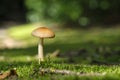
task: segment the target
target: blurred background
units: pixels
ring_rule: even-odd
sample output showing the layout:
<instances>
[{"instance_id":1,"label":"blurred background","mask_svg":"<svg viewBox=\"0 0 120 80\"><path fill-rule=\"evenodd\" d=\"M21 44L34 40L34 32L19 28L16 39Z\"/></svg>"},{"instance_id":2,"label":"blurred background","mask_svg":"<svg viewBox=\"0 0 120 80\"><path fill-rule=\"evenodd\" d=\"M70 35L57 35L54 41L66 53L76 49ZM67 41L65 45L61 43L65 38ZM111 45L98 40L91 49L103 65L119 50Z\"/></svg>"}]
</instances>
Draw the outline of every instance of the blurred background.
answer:
<instances>
[{"instance_id":1,"label":"blurred background","mask_svg":"<svg viewBox=\"0 0 120 80\"><path fill-rule=\"evenodd\" d=\"M120 9L120 1L118 0L0 0L0 61L31 61L35 59L37 54L37 48L38 40L40 40L36 38L31 36L31 32L36 28L41 26L45 26L52 29L55 32L56 36L54 39L45 39L44 43L45 43L44 47L45 57L49 57L48 56L52 57L53 61L60 62L72 63L95 64L119 64L120 62Z\"/></svg>"}]
</instances>

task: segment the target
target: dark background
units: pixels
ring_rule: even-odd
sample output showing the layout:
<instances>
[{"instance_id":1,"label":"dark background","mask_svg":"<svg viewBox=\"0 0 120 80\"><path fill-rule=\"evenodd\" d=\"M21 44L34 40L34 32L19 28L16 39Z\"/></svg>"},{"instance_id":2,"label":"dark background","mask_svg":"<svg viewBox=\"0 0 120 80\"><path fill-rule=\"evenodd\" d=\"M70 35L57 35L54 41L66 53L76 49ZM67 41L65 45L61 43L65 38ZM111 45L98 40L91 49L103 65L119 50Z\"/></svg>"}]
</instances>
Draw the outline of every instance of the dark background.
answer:
<instances>
[{"instance_id":1,"label":"dark background","mask_svg":"<svg viewBox=\"0 0 120 80\"><path fill-rule=\"evenodd\" d=\"M8 23L10 23L10 22L15 24L16 23L25 23L26 21L26 12L27 12L24 2L24 0L0 0L0 22L3 26L4 25Z\"/></svg>"}]
</instances>

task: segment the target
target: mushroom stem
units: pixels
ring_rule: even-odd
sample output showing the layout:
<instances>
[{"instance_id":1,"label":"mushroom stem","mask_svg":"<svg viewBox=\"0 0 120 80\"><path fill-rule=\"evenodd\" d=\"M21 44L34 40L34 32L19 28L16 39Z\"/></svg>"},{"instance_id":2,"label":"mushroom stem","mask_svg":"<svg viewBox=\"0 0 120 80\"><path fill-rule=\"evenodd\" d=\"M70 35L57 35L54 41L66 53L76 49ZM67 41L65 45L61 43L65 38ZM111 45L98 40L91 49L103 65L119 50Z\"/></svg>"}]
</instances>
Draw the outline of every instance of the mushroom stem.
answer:
<instances>
[{"instance_id":1,"label":"mushroom stem","mask_svg":"<svg viewBox=\"0 0 120 80\"><path fill-rule=\"evenodd\" d=\"M40 40L38 46L38 53L39 63L44 60L43 57L43 38L40 38Z\"/></svg>"}]
</instances>

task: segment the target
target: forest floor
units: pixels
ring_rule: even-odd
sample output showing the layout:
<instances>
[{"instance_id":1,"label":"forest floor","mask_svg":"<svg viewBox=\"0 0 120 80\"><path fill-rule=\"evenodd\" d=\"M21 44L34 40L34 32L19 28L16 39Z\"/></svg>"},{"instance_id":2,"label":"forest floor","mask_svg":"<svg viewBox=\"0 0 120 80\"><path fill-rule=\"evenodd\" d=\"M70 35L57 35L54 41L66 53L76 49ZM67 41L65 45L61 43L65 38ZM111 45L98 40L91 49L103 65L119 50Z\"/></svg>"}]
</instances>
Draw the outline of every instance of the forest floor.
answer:
<instances>
[{"instance_id":1,"label":"forest floor","mask_svg":"<svg viewBox=\"0 0 120 80\"><path fill-rule=\"evenodd\" d=\"M56 35L55 38L51 39L45 39L44 44L44 50L45 62L41 62L39 65L36 57L37 53L37 46L39 39L36 38L31 36L31 32L35 29L34 25L28 24L30 25L25 25L17 26L6 29L0 29L0 42L1 46L0 53L0 77L4 75L1 74L7 73L5 72L15 68L18 75L18 79L21 80L39 80L37 79L46 80L81 80L79 79L86 80L86 79L93 80L119 80L120 76L120 54L119 56L120 50L120 41L119 43L120 37L120 27L110 28L99 28L85 29L87 30L82 29L66 28L62 28L48 27L50 28L54 31ZM56 71L61 71L65 72L67 71L71 73L72 74L62 74L54 72ZM53 56L52 54L57 52L60 55ZM44 73L45 69L46 70L48 71ZM70 75L73 74L75 75Z\"/></svg>"}]
</instances>

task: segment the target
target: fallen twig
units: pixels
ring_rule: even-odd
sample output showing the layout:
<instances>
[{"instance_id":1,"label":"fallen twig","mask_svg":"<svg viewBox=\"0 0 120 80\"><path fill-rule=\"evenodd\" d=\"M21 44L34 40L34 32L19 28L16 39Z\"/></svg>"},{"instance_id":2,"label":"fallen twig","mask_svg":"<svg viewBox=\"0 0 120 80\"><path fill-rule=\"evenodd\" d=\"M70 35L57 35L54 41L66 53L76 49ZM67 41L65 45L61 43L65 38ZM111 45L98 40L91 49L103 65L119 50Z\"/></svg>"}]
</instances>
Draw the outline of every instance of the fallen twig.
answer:
<instances>
[{"instance_id":1,"label":"fallen twig","mask_svg":"<svg viewBox=\"0 0 120 80\"><path fill-rule=\"evenodd\" d=\"M58 74L67 75L71 75L84 76L102 76L106 74L104 73L87 73L79 72L75 72L68 70L60 70L56 69L44 68L40 68L40 70L39 70L41 75L44 75L45 73L54 74Z\"/></svg>"},{"instance_id":2,"label":"fallen twig","mask_svg":"<svg viewBox=\"0 0 120 80\"><path fill-rule=\"evenodd\" d=\"M59 56L60 52L60 50L58 49L54 51L54 52L47 55L45 56L47 57L54 58Z\"/></svg>"}]
</instances>

